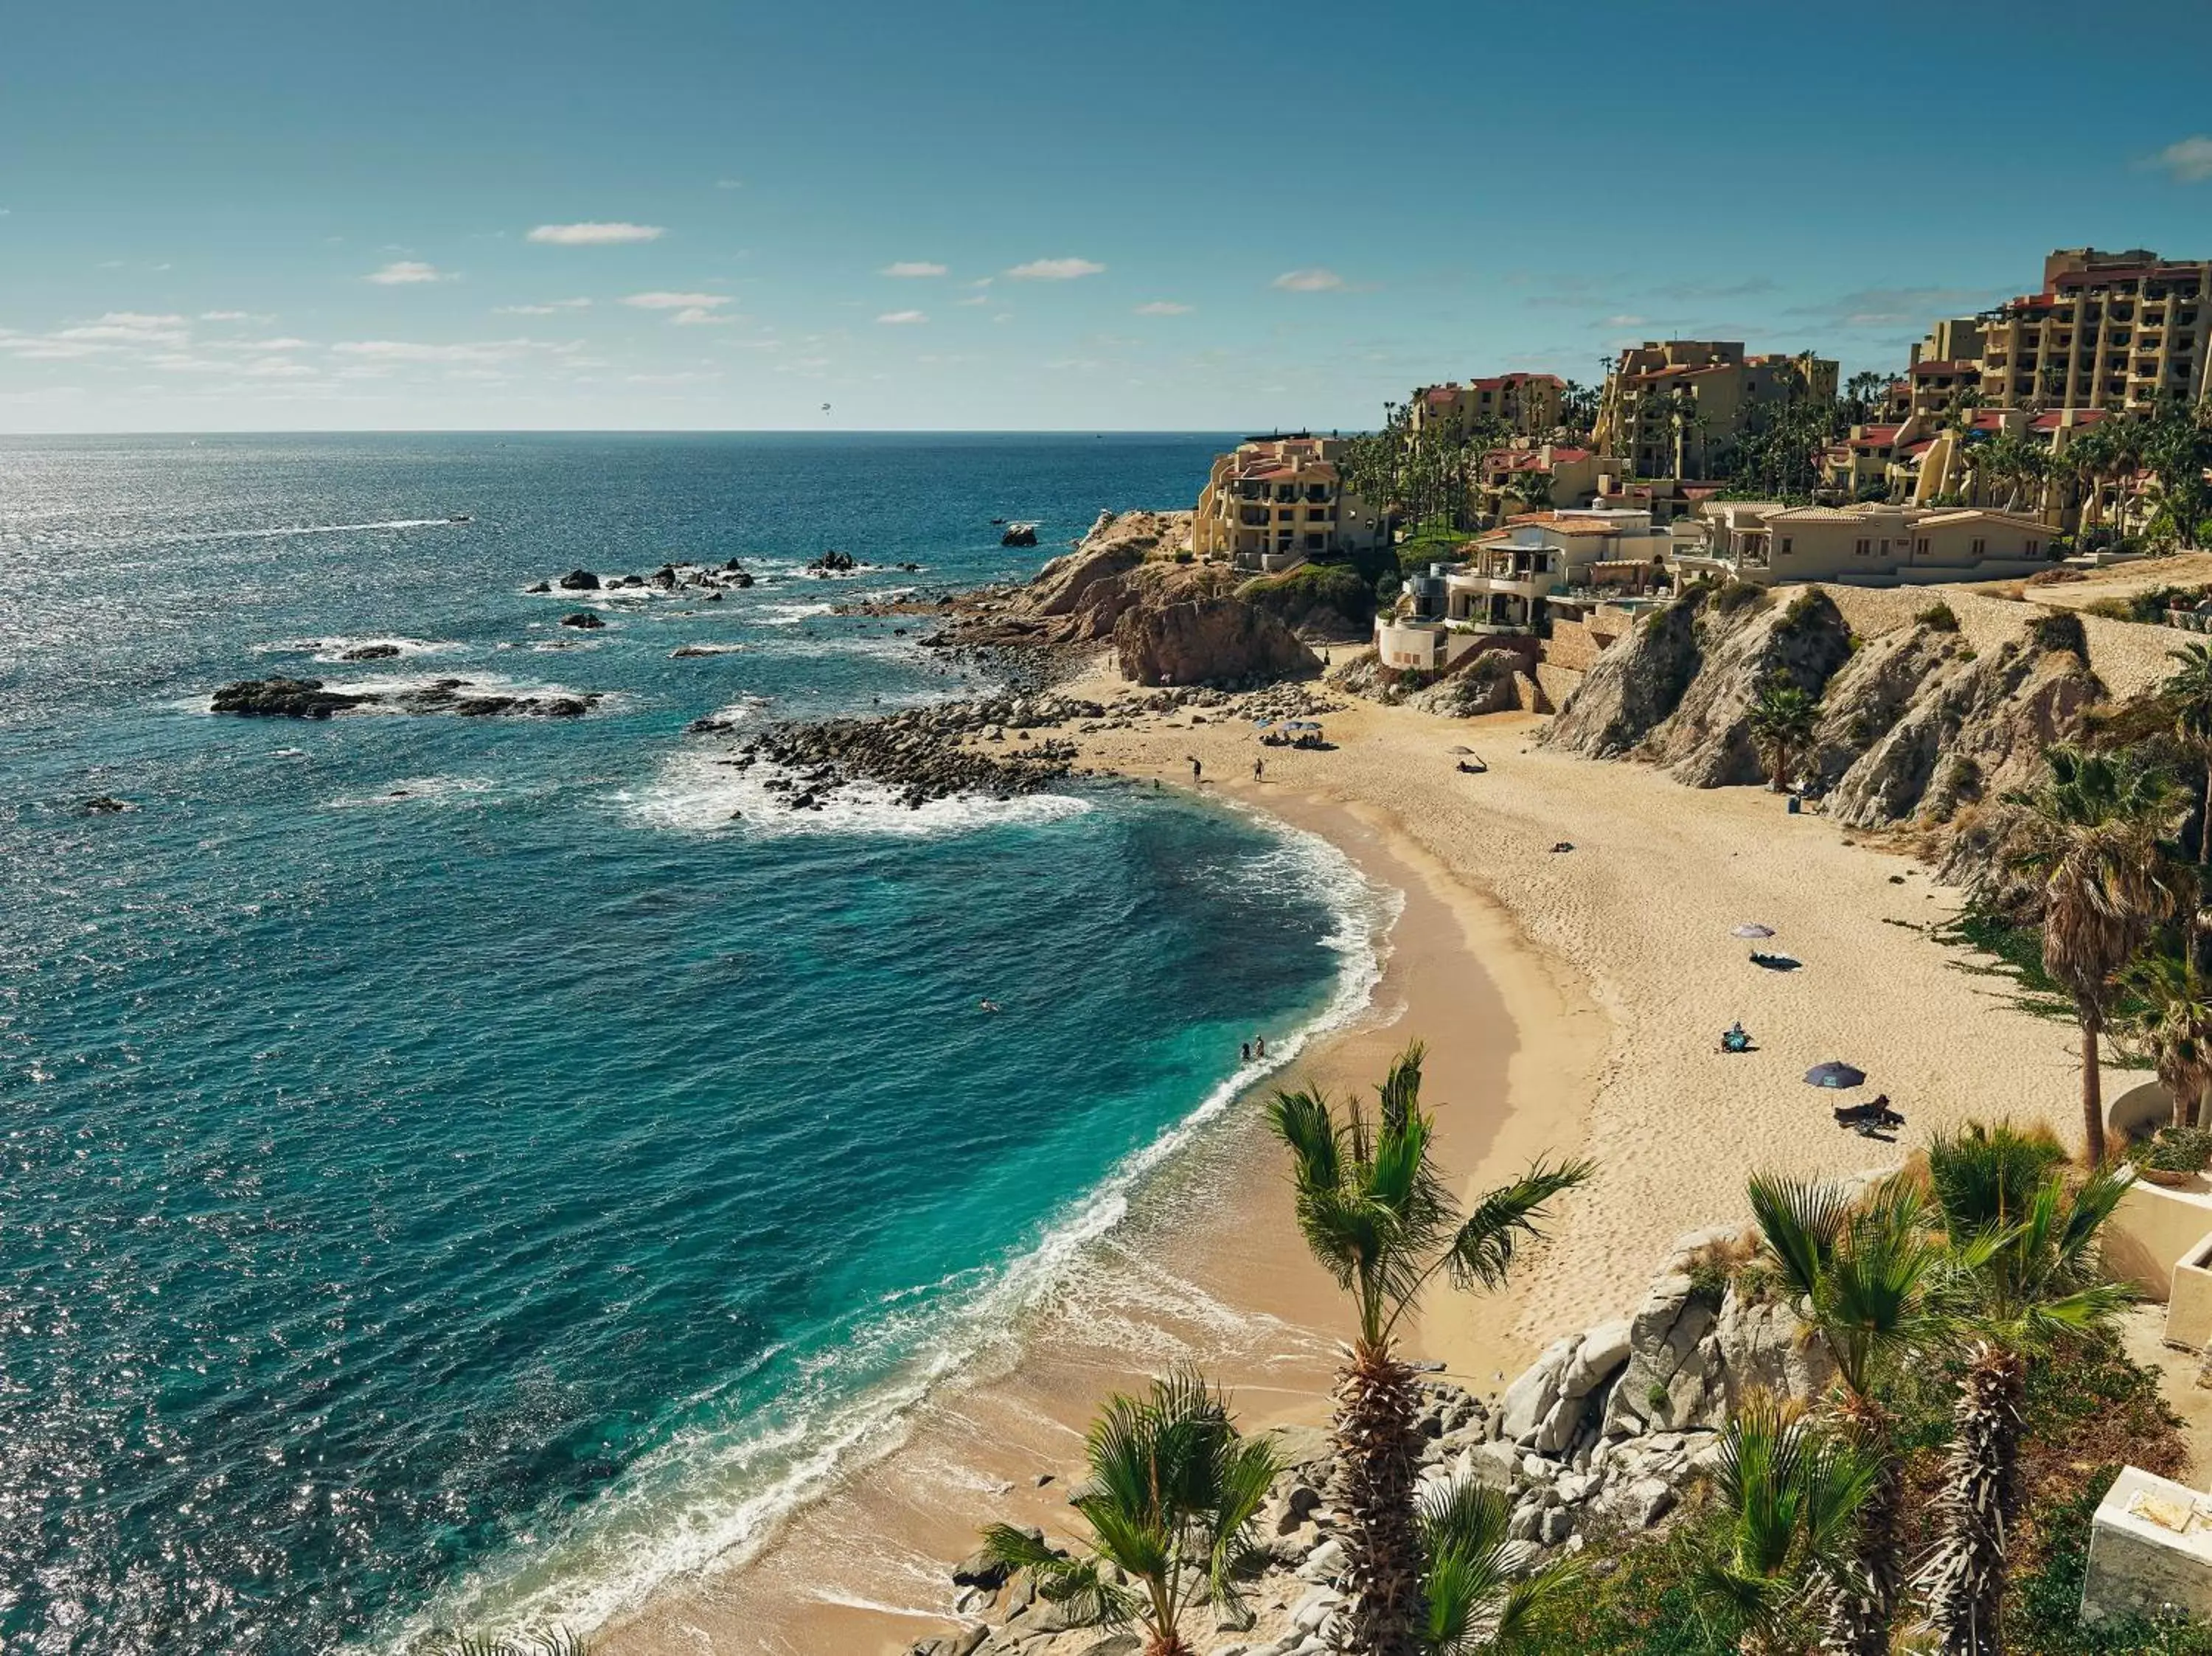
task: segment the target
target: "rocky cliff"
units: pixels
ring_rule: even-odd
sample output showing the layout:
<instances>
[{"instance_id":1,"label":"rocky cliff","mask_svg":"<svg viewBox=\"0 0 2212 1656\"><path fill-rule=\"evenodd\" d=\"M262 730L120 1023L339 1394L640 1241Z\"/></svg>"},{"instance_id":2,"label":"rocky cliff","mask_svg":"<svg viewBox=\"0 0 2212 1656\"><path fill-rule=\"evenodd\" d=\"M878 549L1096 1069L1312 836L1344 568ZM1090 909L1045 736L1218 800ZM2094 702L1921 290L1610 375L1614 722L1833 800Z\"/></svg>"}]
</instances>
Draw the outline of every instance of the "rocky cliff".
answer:
<instances>
[{"instance_id":1,"label":"rocky cliff","mask_svg":"<svg viewBox=\"0 0 2212 1656\"><path fill-rule=\"evenodd\" d=\"M1764 594L1741 586L1692 589L1601 654L1540 740L1592 757L1638 756L1699 787L1759 782L1763 773L1747 723L1760 684L1778 673L1820 701L1820 719L1802 773L1809 792L1826 797L1827 811L1856 828L1948 822L1963 807L2033 780L2045 744L2079 732L2086 710L2106 696L2089 664L2082 628L2067 616L2035 618L1996 648L1978 651L1963 639L1944 606L1930 605L1917 621L1867 640L1855 636L1828 594L1815 587Z\"/></svg>"},{"instance_id":2,"label":"rocky cliff","mask_svg":"<svg viewBox=\"0 0 2212 1656\"><path fill-rule=\"evenodd\" d=\"M1244 687L1317 671L1319 662L1293 633L1291 622L1328 610L1328 591L1309 583L1294 589L1273 583L1240 583L1225 566L1177 561L1189 537L1192 513L1140 511L1103 513L1074 550L1048 563L1024 587L972 596L962 601L948 642L994 647L1080 646L1112 642L1124 676L1138 683Z\"/></svg>"}]
</instances>

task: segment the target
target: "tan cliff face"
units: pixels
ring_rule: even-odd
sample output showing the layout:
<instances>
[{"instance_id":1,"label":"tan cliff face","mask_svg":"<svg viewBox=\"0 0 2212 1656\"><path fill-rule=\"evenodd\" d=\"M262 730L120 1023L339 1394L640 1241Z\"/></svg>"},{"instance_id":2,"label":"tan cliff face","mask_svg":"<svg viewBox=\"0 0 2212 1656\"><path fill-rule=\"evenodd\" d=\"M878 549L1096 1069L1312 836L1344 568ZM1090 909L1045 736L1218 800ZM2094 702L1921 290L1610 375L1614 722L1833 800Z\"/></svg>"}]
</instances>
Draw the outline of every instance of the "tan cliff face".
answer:
<instances>
[{"instance_id":1,"label":"tan cliff face","mask_svg":"<svg viewBox=\"0 0 2212 1656\"><path fill-rule=\"evenodd\" d=\"M1808 586L1786 600L1692 591L1649 618L1598 659L1541 741L1590 757L1643 757L1698 787L1758 782L1762 774L1747 724L1759 684L1778 671L1820 700L1820 719L1801 773L1831 815L1850 828L1871 829L1911 826L1946 831L1942 856L1973 817L1972 841L1988 850L2003 839L2003 825L1981 807L2035 779L2045 745L2080 734L2087 710L2106 700L2106 689L2086 661L2082 628L2065 616L2029 620L2014 638L1979 651L1943 621L1920 620L1868 640L1856 638L1826 592Z\"/></svg>"}]
</instances>

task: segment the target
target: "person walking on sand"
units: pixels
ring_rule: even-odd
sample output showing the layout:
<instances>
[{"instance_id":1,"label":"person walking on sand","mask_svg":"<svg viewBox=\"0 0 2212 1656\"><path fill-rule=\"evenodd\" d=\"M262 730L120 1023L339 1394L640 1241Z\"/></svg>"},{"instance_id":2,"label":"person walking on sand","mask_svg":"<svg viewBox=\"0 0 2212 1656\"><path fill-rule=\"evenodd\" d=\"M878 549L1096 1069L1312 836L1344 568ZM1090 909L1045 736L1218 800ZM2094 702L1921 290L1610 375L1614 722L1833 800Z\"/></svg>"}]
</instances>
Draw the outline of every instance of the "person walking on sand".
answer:
<instances>
[{"instance_id":1,"label":"person walking on sand","mask_svg":"<svg viewBox=\"0 0 2212 1656\"><path fill-rule=\"evenodd\" d=\"M1257 782L1262 779L1264 769L1264 757L1255 757L1254 770L1254 780Z\"/></svg>"},{"instance_id":2,"label":"person walking on sand","mask_svg":"<svg viewBox=\"0 0 2212 1656\"><path fill-rule=\"evenodd\" d=\"M1198 786L1202 777L1202 762L1194 755L1190 761L1192 766L1194 784Z\"/></svg>"}]
</instances>

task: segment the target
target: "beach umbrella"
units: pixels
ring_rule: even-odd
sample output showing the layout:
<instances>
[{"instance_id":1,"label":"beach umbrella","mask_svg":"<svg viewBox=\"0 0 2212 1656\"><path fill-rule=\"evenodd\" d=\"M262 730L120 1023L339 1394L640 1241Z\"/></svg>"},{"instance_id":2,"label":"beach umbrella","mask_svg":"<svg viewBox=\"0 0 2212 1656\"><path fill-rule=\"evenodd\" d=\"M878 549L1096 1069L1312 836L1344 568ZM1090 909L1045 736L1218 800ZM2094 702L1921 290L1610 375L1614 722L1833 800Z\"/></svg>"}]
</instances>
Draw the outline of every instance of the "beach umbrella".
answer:
<instances>
[{"instance_id":1,"label":"beach umbrella","mask_svg":"<svg viewBox=\"0 0 2212 1656\"><path fill-rule=\"evenodd\" d=\"M1254 728L1258 729L1267 729L1272 727L1273 721L1267 719L1260 719L1253 721Z\"/></svg>"},{"instance_id":2,"label":"beach umbrella","mask_svg":"<svg viewBox=\"0 0 2212 1656\"><path fill-rule=\"evenodd\" d=\"M1867 1077L1863 1071L1840 1061L1829 1061L1816 1065L1805 1074L1807 1084L1831 1089L1846 1089L1863 1084Z\"/></svg>"},{"instance_id":3,"label":"beach umbrella","mask_svg":"<svg viewBox=\"0 0 2212 1656\"><path fill-rule=\"evenodd\" d=\"M1733 935L1740 938L1758 939L1771 937L1777 935L1772 928L1756 923L1747 923L1734 927Z\"/></svg>"}]
</instances>

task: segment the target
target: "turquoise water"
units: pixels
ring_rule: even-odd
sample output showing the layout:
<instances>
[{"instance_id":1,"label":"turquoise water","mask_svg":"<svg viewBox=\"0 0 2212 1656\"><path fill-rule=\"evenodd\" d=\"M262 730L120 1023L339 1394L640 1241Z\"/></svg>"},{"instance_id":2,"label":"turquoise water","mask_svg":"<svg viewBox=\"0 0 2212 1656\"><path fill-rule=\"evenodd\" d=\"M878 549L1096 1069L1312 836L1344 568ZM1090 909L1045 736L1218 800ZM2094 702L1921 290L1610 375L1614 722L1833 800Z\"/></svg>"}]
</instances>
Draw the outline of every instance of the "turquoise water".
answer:
<instances>
[{"instance_id":1,"label":"turquoise water","mask_svg":"<svg viewBox=\"0 0 2212 1656\"><path fill-rule=\"evenodd\" d=\"M1243 1034L1285 1034L1320 1016L1361 967L1343 868L1317 847L1176 797L1096 783L1024 801L733 823L732 784L684 725L718 710L758 720L899 705L975 688L885 622L827 615L833 600L1026 573L1107 507L1191 499L1218 440L465 437L0 441L0 1644L36 1651L291 1653L390 1641L432 1620L529 1611L590 1623L666 1574L754 1537L840 1464L894 1435L903 1404L1009 1329L1119 1207L1127 1184L1227 1094ZM217 684L275 671L388 685L443 676L605 695L581 721L357 713L320 724L216 719L204 709ZM522 591L580 562L606 573L738 555L765 579L720 604L599 600L609 626L580 636L554 624L575 602ZM926 571L817 584L798 568L828 547ZM1041 519L1044 549L1002 553L990 518ZM396 660L331 659L372 640L398 644ZM674 661L683 643L744 647ZM88 816L100 793L135 809Z\"/></svg>"}]
</instances>

